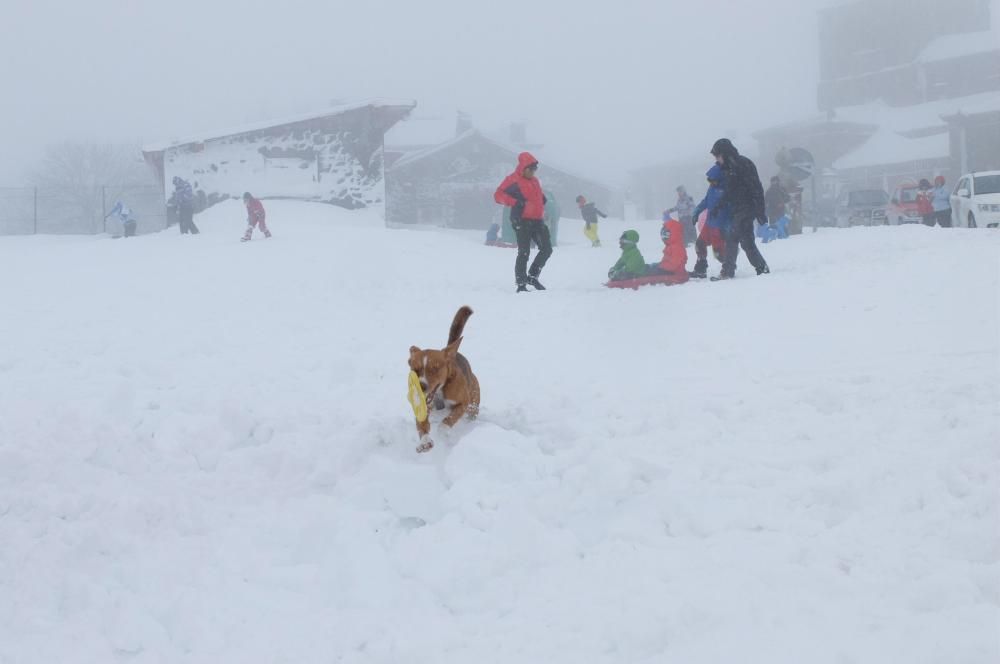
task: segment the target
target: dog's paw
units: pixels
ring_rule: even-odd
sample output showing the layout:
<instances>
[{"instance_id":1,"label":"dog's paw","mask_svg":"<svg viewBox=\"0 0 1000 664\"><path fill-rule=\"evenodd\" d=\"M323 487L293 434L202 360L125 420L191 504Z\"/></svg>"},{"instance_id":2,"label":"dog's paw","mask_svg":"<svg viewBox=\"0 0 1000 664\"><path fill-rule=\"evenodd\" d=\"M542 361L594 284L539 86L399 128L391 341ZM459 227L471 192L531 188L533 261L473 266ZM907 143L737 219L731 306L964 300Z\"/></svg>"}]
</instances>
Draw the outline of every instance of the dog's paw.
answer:
<instances>
[{"instance_id":1,"label":"dog's paw","mask_svg":"<svg viewBox=\"0 0 1000 664\"><path fill-rule=\"evenodd\" d=\"M421 442L416 448L416 452L421 453L427 452L434 448L434 444L432 440L431 440L429 436L421 436Z\"/></svg>"}]
</instances>

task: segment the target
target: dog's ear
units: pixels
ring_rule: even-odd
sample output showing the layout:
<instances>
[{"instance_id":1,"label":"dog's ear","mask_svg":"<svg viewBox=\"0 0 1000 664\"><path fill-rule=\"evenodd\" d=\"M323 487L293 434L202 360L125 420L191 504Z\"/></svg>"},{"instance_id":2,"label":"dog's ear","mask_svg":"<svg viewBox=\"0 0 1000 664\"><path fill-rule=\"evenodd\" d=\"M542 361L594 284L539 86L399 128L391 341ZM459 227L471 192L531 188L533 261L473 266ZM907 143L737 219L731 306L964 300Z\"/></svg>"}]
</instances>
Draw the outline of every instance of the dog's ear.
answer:
<instances>
[{"instance_id":1,"label":"dog's ear","mask_svg":"<svg viewBox=\"0 0 1000 664\"><path fill-rule=\"evenodd\" d=\"M454 357L457 353L460 345L464 337L459 337L457 340L446 346L443 350L448 357Z\"/></svg>"},{"instance_id":2,"label":"dog's ear","mask_svg":"<svg viewBox=\"0 0 1000 664\"><path fill-rule=\"evenodd\" d=\"M419 348L415 346L411 346L410 348L409 363L419 362L420 355L423 351Z\"/></svg>"}]
</instances>

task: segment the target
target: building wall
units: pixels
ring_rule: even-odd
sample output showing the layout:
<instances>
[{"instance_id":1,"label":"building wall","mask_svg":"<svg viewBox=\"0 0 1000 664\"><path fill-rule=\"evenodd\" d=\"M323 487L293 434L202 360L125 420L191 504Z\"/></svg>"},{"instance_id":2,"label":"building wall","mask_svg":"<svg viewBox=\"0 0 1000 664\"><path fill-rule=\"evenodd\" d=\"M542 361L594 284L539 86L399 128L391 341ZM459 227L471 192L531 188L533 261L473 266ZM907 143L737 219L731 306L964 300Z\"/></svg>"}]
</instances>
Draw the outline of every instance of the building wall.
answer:
<instances>
[{"instance_id":1,"label":"building wall","mask_svg":"<svg viewBox=\"0 0 1000 664\"><path fill-rule=\"evenodd\" d=\"M925 87L925 96L927 100L949 99L992 91L1000 91L1000 43L995 51L935 62L926 63L923 68L923 83Z\"/></svg>"},{"instance_id":2,"label":"building wall","mask_svg":"<svg viewBox=\"0 0 1000 664\"><path fill-rule=\"evenodd\" d=\"M503 209L492 199L496 188L516 165L516 154L485 138L476 135L417 160L398 164L386 172L386 220L391 225L424 224L458 228L485 229L501 215ZM564 218L580 218L575 198L579 193L594 201L610 215L621 216L621 194L606 186L586 181L543 164L538 174L544 189L554 195Z\"/></svg>"},{"instance_id":3,"label":"building wall","mask_svg":"<svg viewBox=\"0 0 1000 664\"><path fill-rule=\"evenodd\" d=\"M291 198L329 203L352 209L381 203L385 199L382 138L385 129L369 108L337 116L273 128L255 133L169 148L163 153L163 171L165 187L169 194L172 177L179 176L191 182L203 207L249 191L260 198Z\"/></svg>"},{"instance_id":4,"label":"building wall","mask_svg":"<svg viewBox=\"0 0 1000 664\"><path fill-rule=\"evenodd\" d=\"M895 106L921 101L919 71L912 64L923 49L939 36L980 30L990 22L990 0L952 0L943 4L938 0L908 0L905 4L894 0L862 0L825 9L821 14L819 27L821 80L818 91L819 106L822 110L865 103L882 97Z\"/></svg>"}]
</instances>

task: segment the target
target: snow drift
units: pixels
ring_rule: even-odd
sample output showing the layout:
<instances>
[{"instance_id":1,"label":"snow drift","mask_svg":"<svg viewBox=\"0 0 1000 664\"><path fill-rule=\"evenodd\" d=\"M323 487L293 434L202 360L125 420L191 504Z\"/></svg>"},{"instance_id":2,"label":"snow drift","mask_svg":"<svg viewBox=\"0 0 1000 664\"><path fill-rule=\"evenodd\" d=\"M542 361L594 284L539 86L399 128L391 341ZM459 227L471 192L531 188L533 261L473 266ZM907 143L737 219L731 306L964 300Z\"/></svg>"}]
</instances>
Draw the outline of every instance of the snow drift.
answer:
<instances>
[{"instance_id":1,"label":"snow drift","mask_svg":"<svg viewBox=\"0 0 1000 664\"><path fill-rule=\"evenodd\" d=\"M826 230L762 247L774 273L754 278L742 258L737 280L620 292L602 287L622 222L603 222L604 248L596 250L564 219L560 243L543 276L547 293L513 294L513 252L482 246L479 233L385 230L376 214L265 200L274 239L239 244L245 212L227 202L198 217L201 236L157 235L124 240L62 237L2 238L0 378L0 662L778 662L997 662L1000 609L998 233L913 227ZM483 387L483 417L446 435L435 425L437 448L427 456L414 454L417 437L405 396L407 348L443 346L451 317L461 303L475 308L462 345ZM658 221L637 223L647 261L659 255Z\"/></svg>"}]
</instances>

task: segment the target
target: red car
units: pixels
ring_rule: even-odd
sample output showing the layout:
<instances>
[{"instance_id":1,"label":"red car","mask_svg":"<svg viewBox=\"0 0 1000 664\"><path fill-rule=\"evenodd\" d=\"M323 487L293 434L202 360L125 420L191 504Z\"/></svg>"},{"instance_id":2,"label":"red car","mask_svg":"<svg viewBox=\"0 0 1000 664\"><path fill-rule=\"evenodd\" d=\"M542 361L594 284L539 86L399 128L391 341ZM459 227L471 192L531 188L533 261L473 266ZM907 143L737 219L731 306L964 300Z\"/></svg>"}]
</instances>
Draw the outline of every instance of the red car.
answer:
<instances>
[{"instance_id":1,"label":"red car","mask_svg":"<svg viewBox=\"0 0 1000 664\"><path fill-rule=\"evenodd\" d=\"M899 184L893 192L888 213L890 224L897 225L916 223L922 223L923 219L918 210L917 198L919 191L917 182L907 181Z\"/></svg>"}]
</instances>

